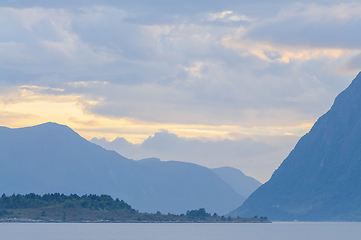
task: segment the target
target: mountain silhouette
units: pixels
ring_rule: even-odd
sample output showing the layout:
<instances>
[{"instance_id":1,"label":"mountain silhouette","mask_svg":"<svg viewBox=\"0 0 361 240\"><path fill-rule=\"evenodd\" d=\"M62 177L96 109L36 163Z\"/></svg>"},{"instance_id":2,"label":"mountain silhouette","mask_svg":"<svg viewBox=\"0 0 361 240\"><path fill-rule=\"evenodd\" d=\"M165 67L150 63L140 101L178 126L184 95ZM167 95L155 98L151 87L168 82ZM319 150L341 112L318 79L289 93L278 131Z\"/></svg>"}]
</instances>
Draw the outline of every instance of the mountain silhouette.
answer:
<instances>
[{"instance_id":1,"label":"mountain silhouette","mask_svg":"<svg viewBox=\"0 0 361 240\"><path fill-rule=\"evenodd\" d=\"M230 167L220 167L218 168L213 168L212 171L213 171L219 176L227 183L231 185L234 190L241 195L247 197L252 193L259 187L262 185L260 182L253 178L244 174L243 172L237 169Z\"/></svg>"},{"instance_id":2,"label":"mountain silhouette","mask_svg":"<svg viewBox=\"0 0 361 240\"><path fill-rule=\"evenodd\" d=\"M0 192L7 195L32 193L41 194L57 192L67 194L75 193L79 195L88 194L108 194L115 198L123 199L134 208L142 212L184 213L188 210L203 208L212 213L225 214L238 206L245 198L234 191L230 185L225 182L210 169L195 164L173 161L163 162L158 159L148 159L137 161L125 158L114 151L110 151L88 141L66 126L53 123L47 123L36 126L16 129L0 127Z\"/></svg>"},{"instance_id":3,"label":"mountain silhouette","mask_svg":"<svg viewBox=\"0 0 361 240\"><path fill-rule=\"evenodd\" d=\"M295 147L272 176L270 180L258 189L237 209L232 212L230 216L248 216L263 215L272 220L294 220L317 221L361 221L361 89L361 73L359 73L350 86L337 96L331 109L321 117L317 121L309 132L301 138Z\"/></svg>"}]
</instances>

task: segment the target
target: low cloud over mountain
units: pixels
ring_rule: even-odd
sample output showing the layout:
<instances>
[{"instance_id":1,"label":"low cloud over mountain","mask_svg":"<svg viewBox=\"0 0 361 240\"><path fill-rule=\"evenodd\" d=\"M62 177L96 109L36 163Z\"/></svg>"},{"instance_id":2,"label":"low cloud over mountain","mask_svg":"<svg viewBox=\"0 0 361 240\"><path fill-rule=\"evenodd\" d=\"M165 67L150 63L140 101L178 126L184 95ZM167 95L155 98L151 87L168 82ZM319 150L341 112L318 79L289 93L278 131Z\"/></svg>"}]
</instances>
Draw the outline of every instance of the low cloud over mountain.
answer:
<instances>
[{"instance_id":1,"label":"low cloud over mountain","mask_svg":"<svg viewBox=\"0 0 361 240\"><path fill-rule=\"evenodd\" d=\"M276 137L258 136L258 141L248 136L238 140L232 140L228 139L216 141L183 138L166 131L162 131L154 134L154 136L149 136L145 141L140 144L133 144L127 141L123 138L118 138L110 142L105 139L100 139L94 138L90 141L97 144L107 149L114 150L120 154L133 159L140 159L151 156L159 158L163 160L173 160L191 162L212 168L227 166L234 167L240 169L245 173L262 181L267 181L273 169L277 168L281 160L286 157L289 151L298 139L298 136L280 136Z\"/></svg>"}]
</instances>

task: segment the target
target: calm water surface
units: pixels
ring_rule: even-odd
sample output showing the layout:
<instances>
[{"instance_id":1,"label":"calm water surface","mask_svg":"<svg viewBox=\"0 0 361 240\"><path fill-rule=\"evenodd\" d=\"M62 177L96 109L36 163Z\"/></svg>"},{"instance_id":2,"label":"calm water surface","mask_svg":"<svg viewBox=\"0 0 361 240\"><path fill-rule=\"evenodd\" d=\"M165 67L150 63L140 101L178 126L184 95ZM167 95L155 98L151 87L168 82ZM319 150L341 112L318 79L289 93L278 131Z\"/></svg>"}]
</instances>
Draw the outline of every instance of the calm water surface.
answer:
<instances>
[{"instance_id":1,"label":"calm water surface","mask_svg":"<svg viewBox=\"0 0 361 240\"><path fill-rule=\"evenodd\" d=\"M25 239L30 240L115 240L213 240L218 240L222 239L231 240L315 240L361 240L361 223L303 223L299 222L285 223L276 223L269 224L203 224L199 223L189 224L183 223L179 224L163 223L105 223L107 224L88 223L0 223L0 239L13 240Z\"/></svg>"}]
</instances>

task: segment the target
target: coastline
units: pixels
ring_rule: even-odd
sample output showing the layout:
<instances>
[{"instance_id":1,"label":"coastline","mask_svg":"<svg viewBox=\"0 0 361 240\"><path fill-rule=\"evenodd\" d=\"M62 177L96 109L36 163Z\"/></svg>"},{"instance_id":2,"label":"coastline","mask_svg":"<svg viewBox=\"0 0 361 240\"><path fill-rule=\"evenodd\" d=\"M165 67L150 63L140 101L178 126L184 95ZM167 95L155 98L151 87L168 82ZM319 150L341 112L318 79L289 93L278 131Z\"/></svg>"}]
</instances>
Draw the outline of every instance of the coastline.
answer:
<instances>
[{"instance_id":1,"label":"coastline","mask_svg":"<svg viewBox=\"0 0 361 240\"><path fill-rule=\"evenodd\" d=\"M243 219L239 221L213 221L199 220L179 221L181 220L175 221L148 221L120 220L113 221L109 220L100 220L92 221L88 220L76 221L69 221L53 220L35 219L23 218L19 218L13 217L15 218L2 218L0 219L0 223L226 223L224 224L231 223L272 223L271 221L267 220L259 219L259 221L255 220L248 219Z\"/></svg>"}]
</instances>

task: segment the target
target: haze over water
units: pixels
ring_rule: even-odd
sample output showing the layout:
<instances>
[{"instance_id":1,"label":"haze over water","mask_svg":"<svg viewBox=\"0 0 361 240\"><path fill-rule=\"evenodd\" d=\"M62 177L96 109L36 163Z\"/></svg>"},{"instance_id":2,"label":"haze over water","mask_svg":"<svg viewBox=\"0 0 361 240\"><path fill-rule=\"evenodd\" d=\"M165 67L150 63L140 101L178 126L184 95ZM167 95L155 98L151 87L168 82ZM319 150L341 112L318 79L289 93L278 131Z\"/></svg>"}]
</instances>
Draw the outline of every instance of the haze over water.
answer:
<instances>
[{"instance_id":1,"label":"haze over water","mask_svg":"<svg viewBox=\"0 0 361 240\"><path fill-rule=\"evenodd\" d=\"M278 222L270 224L205 224L201 223L193 224L170 224L164 223L150 224L144 223L106 224L102 223L96 224L68 223L60 223L56 224L42 223L37 224L27 223L4 223L0 224L1 239L14 240L22 239L35 240L61 240L65 239L70 240L91 240L95 239L116 240L122 239L131 240L181 240L185 239L190 240L218 240L222 239L233 240L256 240L260 239L275 240L338 240L342 239L349 240L355 240L360 238L361 234L361 223L357 222L348 222L336 223L320 222L316 223L306 222Z\"/></svg>"}]
</instances>

